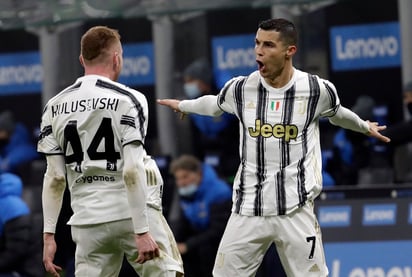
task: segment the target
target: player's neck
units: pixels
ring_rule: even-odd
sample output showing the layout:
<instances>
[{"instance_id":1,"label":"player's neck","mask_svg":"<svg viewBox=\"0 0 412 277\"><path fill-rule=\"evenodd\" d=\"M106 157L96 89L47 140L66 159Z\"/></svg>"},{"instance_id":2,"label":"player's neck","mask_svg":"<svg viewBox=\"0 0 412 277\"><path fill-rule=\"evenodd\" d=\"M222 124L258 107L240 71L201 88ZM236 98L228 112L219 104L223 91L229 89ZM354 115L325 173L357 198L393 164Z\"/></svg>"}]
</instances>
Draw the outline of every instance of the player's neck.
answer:
<instances>
[{"instance_id":1,"label":"player's neck","mask_svg":"<svg viewBox=\"0 0 412 277\"><path fill-rule=\"evenodd\" d=\"M293 66L286 66L280 73L280 74L273 78L265 78L265 81L271 86L275 88L281 88L288 84L290 80L291 80L293 76L294 70Z\"/></svg>"},{"instance_id":2,"label":"player's neck","mask_svg":"<svg viewBox=\"0 0 412 277\"><path fill-rule=\"evenodd\" d=\"M85 68L84 76L85 75L97 75L105 77L110 79L113 80L113 78L112 73L105 69L100 67L93 67L89 68Z\"/></svg>"}]
</instances>

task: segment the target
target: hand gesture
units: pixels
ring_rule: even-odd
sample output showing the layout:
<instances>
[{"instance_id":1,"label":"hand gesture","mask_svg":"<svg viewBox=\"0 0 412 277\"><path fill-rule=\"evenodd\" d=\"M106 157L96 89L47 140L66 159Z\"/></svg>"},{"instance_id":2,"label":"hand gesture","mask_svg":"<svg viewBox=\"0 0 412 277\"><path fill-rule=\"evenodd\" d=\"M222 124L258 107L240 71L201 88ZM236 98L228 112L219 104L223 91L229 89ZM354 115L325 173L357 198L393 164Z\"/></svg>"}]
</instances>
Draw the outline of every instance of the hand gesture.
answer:
<instances>
[{"instance_id":1,"label":"hand gesture","mask_svg":"<svg viewBox=\"0 0 412 277\"><path fill-rule=\"evenodd\" d=\"M135 235L135 240L138 251L138 256L135 262L142 264L147 261L159 256L160 254L159 247L152 237L149 233L150 232L146 232L146 233L138 235Z\"/></svg>"},{"instance_id":2,"label":"hand gesture","mask_svg":"<svg viewBox=\"0 0 412 277\"><path fill-rule=\"evenodd\" d=\"M61 275L57 272L62 270L62 268L58 266L53 263L54 258L57 248L57 246L54 238L54 234L48 233L44 233L43 240L44 240L43 255L43 263L46 271L52 275L53 276L58 277Z\"/></svg>"},{"instance_id":3,"label":"hand gesture","mask_svg":"<svg viewBox=\"0 0 412 277\"><path fill-rule=\"evenodd\" d=\"M380 125L376 122L371 122L367 120L367 122L369 125L369 132L366 134L372 137L376 138L381 141L386 143L390 142L390 138L387 137L379 133L381 131L386 129L386 125L378 126Z\"/></svg>"},{"instance_id":4,"label":"hand gesture","mask_svg":"<svg viewBox=\"0 0 412 277\"><path fill-rule=\"evenodd\" d=\"M158 104L169 107L170 108L176 113L180 112L180 119L184 119L185 115L185 113L180 110L179 107L180 100L174 99L158 99L157 102Z\"/></svg>"}]
</instances>

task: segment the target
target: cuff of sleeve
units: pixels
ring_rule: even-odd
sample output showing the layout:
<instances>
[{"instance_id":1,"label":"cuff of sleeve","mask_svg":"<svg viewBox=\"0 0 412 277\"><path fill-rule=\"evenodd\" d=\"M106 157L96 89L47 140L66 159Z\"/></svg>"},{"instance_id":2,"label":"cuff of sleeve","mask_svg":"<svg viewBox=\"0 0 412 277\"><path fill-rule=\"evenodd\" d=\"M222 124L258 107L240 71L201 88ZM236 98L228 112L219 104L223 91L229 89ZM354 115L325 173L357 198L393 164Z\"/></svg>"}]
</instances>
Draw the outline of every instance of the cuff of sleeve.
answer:
<instances>
[{"instance_id":1,"label":"cuff of sleeve","mask_svg":"<svg viewBox=\"0 0 412 277\"><path fill-rule=\"evenodd\" d=\"M147 225L146 227L142 227L138 228L135 227L134 229L134 233L137 234L141 234L145 233L149 231L149 227Z\"/></svg>"}]
</instances>

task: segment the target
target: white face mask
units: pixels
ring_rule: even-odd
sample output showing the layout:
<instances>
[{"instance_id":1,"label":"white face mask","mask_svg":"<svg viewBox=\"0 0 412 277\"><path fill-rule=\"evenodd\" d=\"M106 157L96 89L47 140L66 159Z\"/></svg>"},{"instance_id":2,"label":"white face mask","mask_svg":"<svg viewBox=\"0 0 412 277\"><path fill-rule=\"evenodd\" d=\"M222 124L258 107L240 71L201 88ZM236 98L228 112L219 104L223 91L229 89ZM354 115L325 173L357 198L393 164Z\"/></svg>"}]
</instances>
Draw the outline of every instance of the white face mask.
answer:
<instances>
[{"instance_id":1,"label":"white face mask","mask_svg":"<svg viewBox=\"0 0 412 277\"><path fill-rule=\"evenodd\" d=\"M184 91L187 97L191 99L193 99L199 97L201 94L201 92L198 87L196 83L185 83L184 86Z\"/></svg>"},{"instance_id":2,"label":"white face mask","mask_svg":"<svg viewBox=\"0 0 412 277\"><path fill-rule=\"evenodd\" d=\"M193 196L195 192L196 192L198 187L197 185L193 183L183 187L179 187L178 190L179 195L185 197L189 197Z\"/></svg>"}]
</instances>

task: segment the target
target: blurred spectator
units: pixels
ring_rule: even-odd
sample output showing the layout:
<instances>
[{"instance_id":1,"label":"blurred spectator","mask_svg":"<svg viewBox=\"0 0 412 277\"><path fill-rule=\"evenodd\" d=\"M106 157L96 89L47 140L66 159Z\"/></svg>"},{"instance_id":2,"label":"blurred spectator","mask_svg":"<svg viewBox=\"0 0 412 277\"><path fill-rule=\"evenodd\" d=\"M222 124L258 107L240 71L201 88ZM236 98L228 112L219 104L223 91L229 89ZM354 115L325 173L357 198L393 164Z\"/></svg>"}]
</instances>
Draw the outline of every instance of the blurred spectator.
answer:
<instances>
[{"instance_id":1,"label":"blurred spectator","mask_svg":"<svg viewBox=\"0 0 412 277\"><path fill-rule=\"evenodd\" d=\"M42 260L42 249L40 244L36 244L36 241L40 241L41 237L41 233L38 234L33 231L35 228L28 205L22 200L22 183L20 177L14 174L8 173L2 173L0 176L0 277L44 277L45 273L43 269Z\"/></svg>"},{"instance_id":2,"label":"blurred spectator","mask_svg":"<svg viewBox=\"0 0 412 277\"><path fill-rule=\"evenodd\" d=\"M19 174L20 167L38 158L40 156L37 152L36 147L31 134L23 124L15 121L13 114L9 111L5 111L0 114L0 172L10 172Z\"/></svg>"},{"instance_id":3,"label":"blurred spectator","mask_svg":"<svg viewBox=\"0 0 412 277\"><path fill-rule=\"evenodd\" d=\"M202 164L197 158L191 155L184 155L172 161L170 168L171 172L174 176L179 195L180 215L175 222L170 223L175 235L179 250L182 255L185 272L186 277L207 277L212 276L212 271L219 243L231 211L231 189L229 185L217 176L212 167L205 163Z\"/></svg>"},{"instance_id":4,"label":"blurred spectator","mask_svg":"<svg viewBox=\"0 0 412 277\"><path fill-rule=\"evenodd\" d=\"M221 177L227 178L231 179L236 172L239 163L238 152L238 130L236 118L232 115L224 112L221 116L215 117L205 116L194 114L189 115L192 127L194 154L200 159L213 166ZM193 99L208 94L214 94L219 91L213 85L212 71L210 65L206 59L197 59L185 69L183 74L184 82L184 92L189 99Z\"/></svg>"},{"instance_id":5,"label":"blurred spectator","mask_svg":"<svg viewBox=\"0 0 412 277\"><path fill-rule=\"evenodd\" d=\"M412 145L409 143L412 142L412 80L404 86L403 91L403 102L406 108L407 112L406 116L406 120L389 126L388 125L387 129L382 131L382 134L391 138L390 146L394 149L394 156L395 182L412 182Z\"/></svg>"},{"instance_id":6,"label":"blurred spectator","mask_svg":"<svg viewBox=\"0 0 412 277\"><path fill-rule=\"evenodd\" d=\"M402 122L388 126L386 130L382 131L385 135L391 137L391 145L399 145L407 143L412 141L412 81L405 85L403 92L403 100L404 104L407 109L408 113L408 119Z\"/></svg>"},{"instance_id":7,"label":"blurred spectator","mask_svg":"<svg viewBox=\"0 0 412 277\"><path fill-rule=\"evenodd\" d=\"M345 129L339 128L333 138L333 154L328 157L323 157L324 162L323 164L326 176L324 175L327 184L346 185L354 185L358 184L359 170L370 165L371 161L371 156L373 152L372 143L371 139L363 134L355 132L350 132ZM362 119L367 120L374 121L374 114L375 102L372 97L360 94L351 110L359 115Z\"/></svg>"}]
</instances>

